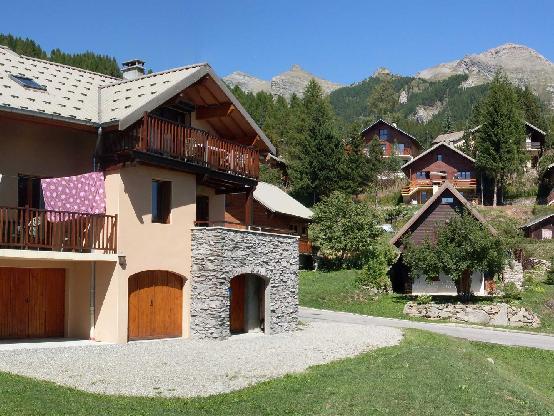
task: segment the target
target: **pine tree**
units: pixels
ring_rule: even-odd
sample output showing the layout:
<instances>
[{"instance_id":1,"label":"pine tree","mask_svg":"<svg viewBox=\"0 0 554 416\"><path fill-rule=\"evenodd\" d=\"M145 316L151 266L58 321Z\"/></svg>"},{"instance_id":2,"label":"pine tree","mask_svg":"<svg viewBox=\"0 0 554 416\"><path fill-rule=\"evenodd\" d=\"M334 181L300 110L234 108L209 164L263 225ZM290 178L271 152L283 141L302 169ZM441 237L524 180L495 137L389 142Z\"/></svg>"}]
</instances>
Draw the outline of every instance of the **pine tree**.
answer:
<instances>
[{"instance_id":1,"label":"pine tree","mask_svg":"<svg viewBox=\"0 0 554 416\"><path fill-rule=\"evenodd\" d=\"M294 106L294 117L299 121L295 126L294 136L289 151L289 171L293 193L296 197L310 205L320 201L323 196L327 196L334 190L339 189L343 174L345 154L344 144L334 132L334 116L330 105L318 83L311 79L304 92L304 96L299 103L295 97Z\"/></svg>"},{"instance_id":2,"label":"pine tree","mask_svg":"<svg viewBox=\"0 0 554 416\"><path fill-rule=\"evenodd\" d=\"M444 122L443 120L442 132L445 133L450 133L454 131L454 129L452 117L449 109L447 109L445 115Z\"/></svg>"},{"instance_id":3,"label":"pine tree","mask_svg":"<svg viewBox=\"0 0 554 416\"><path fill-rule=\"evenodd\" d=\"M480 108L480 116L481 126L477 132L475 141L476 157L476 166L492 179L494 191L493 196L493 205L497 206L498 190L500 189L503 201L503 191L506 179L509 174L520 172L524 165L526 157L524 149L525 134L522 114L515 89L504 75L498 73L492 81L489 92L484 99Z\"/></svg>"},{"instance_id":4,"label":"pine tree","mask_svg":"<svg viewBox=\"0 0 554 416\"><path fill-rule=\"evenodd\" d=\"M368 115L374 120L381 118L390 121L395 117L394 111L398 102L398 98L394 88L394 86L390 77L385 77L374 89L368 99Z\"/></svg>"}]
</instances>

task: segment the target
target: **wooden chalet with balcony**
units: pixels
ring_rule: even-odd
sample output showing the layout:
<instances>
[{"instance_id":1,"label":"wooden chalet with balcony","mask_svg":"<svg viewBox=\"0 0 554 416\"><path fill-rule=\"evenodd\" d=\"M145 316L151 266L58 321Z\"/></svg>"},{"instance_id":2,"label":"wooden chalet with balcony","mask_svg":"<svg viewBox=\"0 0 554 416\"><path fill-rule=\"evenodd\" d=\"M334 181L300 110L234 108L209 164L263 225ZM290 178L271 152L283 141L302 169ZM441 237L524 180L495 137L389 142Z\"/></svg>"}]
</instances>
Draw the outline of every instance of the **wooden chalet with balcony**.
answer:
<instances>
[{"instance_id":1,"label":"wooden chalet with balcony","mask_svg":"<svg viewBox=\"0 0 554 416\"><path fill-rule=\"evenodd\" d=\"M389 123L380 119L363 130L361 134L367 144L376 137L379 141L384 157L397 156L403 160L408 161L419 155L422 147L418 140L413 136L397 127L395 123Z\"/></svg>"},{"instance_id":2,"label":"wooden chalet with balcony","mask_svg":"<svg viewBox=\"0 0 554 416\"><path fill-rule=\"evenodd\" d=\"M473 200L477 198L477 180L475 170L475 160L458 149L443 142L440 142L402 166L402 170L408 179L408 183L401 191L404 203L411 203L424 204L447 181L468 200Z\"/></svg>"},{"instance_id":3,"label":"wooden chalet with balcony","mask_svg":"<svg viewBox=\"0 0 554 416\"><path fill-rule=\"evenodd\" d=\"M260 158L276 152L274 146L208 64L195 64L147 75L140 59L124 63L124 79L20 55L0 45L0 139L0 339L65 337L123 343L133 339L197 336L223 338L231 333L260 329L268 333L294 330L297 322L298 236L264 231L252 227L253 192L258 182ZM239 195L238 211L242 211L242 230L226 225L226 196Z\"/></svg>"}]
</instances>

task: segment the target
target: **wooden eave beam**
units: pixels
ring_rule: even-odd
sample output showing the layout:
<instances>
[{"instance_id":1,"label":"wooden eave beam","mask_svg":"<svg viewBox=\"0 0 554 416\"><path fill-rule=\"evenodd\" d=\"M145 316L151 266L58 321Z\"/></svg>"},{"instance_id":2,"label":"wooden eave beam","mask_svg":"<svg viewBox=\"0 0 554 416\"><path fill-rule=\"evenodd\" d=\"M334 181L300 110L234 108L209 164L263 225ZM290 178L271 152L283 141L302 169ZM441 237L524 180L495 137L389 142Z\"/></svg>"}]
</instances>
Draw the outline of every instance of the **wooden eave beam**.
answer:
<instances>
[{"instance_id":1,"label":"wooden eave beam","mask_svg":"<svg viewBox=\"0 0 554 416\"><path fill-rule=\"evenodd\" d=\"M234 105L230 103L225 103L223 104L207 106L201 106L196 108L196 120L206 120L216 118L221 118L230 116L236 109Z\"/></svg>"}]
</instances>

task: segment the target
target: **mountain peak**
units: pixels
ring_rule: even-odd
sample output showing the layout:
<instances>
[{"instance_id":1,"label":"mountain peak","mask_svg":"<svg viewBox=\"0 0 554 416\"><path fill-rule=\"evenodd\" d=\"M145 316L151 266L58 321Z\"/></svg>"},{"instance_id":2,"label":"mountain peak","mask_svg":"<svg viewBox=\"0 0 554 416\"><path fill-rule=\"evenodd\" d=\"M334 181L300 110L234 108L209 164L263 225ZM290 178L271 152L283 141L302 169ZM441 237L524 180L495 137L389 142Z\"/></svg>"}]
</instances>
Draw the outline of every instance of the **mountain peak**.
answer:
<instances>
[{"instance_id":1,"label":"mountain peak","mask_svg":"<svg viewBox=\"0 0 554 416\"><path fill-rule=\"evenodd\" d=\"M290 71L301 71L305 72L301 67L299 64L293 64L291 67Z\"/></svg>"}]
</instances>

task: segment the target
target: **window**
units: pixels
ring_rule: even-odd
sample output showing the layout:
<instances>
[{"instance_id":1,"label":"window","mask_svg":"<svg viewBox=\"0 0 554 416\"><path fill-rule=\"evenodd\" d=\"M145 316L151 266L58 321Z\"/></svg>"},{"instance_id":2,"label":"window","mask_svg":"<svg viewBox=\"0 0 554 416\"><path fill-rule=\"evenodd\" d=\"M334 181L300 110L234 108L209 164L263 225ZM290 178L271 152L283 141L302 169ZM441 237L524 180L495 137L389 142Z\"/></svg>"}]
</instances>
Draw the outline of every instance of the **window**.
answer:
<instances>
[{"instance_id":1,"label":"window","mask_svg":"<svg viewBox=\"0 0 554 416\"><path fill-rule=\"evenodd\" d=\"M428 197L426 191L422 191L420 195L420 203L422 203L422 204L426 202Z\"/></svg>"},{"instance_id":2,"label":"window","mask_svg":"<svg viewBox=\"0 0 554 416\"><path fill-rule=\"evenodd\" d=\"M437 161L443 161L443 155L441 154L437 154Z\"/></svg>"},{"instance_id":3,"label":"window","mask_svg":"<svg viewBox=\"0 0 554 416\"><path fill-rule=\"evenodd\" d=\"M33 176L23 175L18 175L18 207L26 207L38 209L44 209L44 202L41 185L41 178Z\"/></svg>"},{"instance_id":4,"label":"window","mask_svg":"<svg viewBox=\"0 0 554 416\"><path fill-rule=\"evenodd\" d=\"M34 80L31 78L20 75L10 75L11 78L19 84L27 88L39 90L46 90L46 87L39 84Z\"/></svg>"},{"instance_id":5,"label":"window","mask_svg":"<svg viewBox=\"0 0 554 416\"><path fill-rule=\"evenodd\" d=\"M153 180L151 192L152 200L152 223L170 224L171 200L171 182L167 181Z\"/></svg>"},{"instance_id":6,"label":"window","mask_svg":"<svg viewBox=\"0 0 554 416\"><path fill-rule=\"evenodd\" d=\"M199 222L197 225L202 226L209 226L209 196L199 195L196 198L196 221Z\"/></svg>"},{"instance_id":7,"label":"window","mask_svg":"<svg viewBox=\"0 0 554 416\"><path fill-rule=\"evenodd\" d=\"M388 139L389 137L389 130L387 129L379 129L379 139L384 140Z\"/></svg>"},{"instance_id":8,"label":"window","mask_svg":"<svg viewBox=\"0 0 554 416\"><path fill-rule=\"evenodd\" d=\"M467 171L461 171L456 174L456 179L467 180L471 179L471 173Z\"/></svg>"},{"instance_id":9,"label":"window","mask_svg":"<svg viewBox=\"0 0 554 416\"><path fill-rule=\"evenodd\" d=\"M381 149L383 154L386 154L386 144L381 144Z\"/></svg>"},{"instance_id":10,"label":"window","mask_svg":"<svg viewBox=\"0 0 554 416\"><path fill-rule=\"evenodd\" d=\"M418 171L420 172L416 172L416 179L427 179L427 172L423 171Z\"/></svg>"},{"instance_id":11,"label":"window","mask_svg":"<svg viewBox=\"0 0 554 416\"><path fill-rule=\"evenodd\" d=\"M395 151L397 155L403 155L404 153L405 144L399 143L394 145Z\"/></svg>"},{"instance_id":12,"label":"window","mask_svg":"<svg viewBox=\"0 0 554 416\"><path fill-rule=\"evenodd\" d=\"M441 202L441 204L453 204L454 200L453 197L442 197Z\"/></svg>"}]
</instances>

